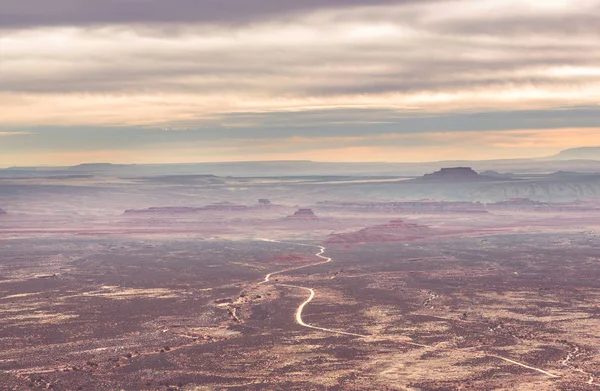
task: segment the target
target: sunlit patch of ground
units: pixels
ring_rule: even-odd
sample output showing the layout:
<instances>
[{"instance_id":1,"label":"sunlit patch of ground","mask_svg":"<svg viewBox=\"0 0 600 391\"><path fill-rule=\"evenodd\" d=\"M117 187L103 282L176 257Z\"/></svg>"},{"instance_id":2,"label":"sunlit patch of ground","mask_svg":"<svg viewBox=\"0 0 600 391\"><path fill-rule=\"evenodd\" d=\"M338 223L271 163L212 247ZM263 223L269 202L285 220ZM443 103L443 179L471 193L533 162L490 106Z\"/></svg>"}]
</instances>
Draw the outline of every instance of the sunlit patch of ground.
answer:
<instances>
[{"instance_id":1,"label":"sunlit patch of ground","mask_svg":"<svg viewBox=\"0 0 600 391\"><path fill-rule=\"evenodd\" d=\"M4 303L0 304L0 314L5 314L27 312L33 312L44 306L44 302L36 301L37 302L14 303ZM0 321L5 318L4 317L0 319Z\"/></svg>"},{"instance_id":2,"label":"sunlit patch of ground","mask_svg":"<svg viewBox=\"0 0 600 391\"><path fill-rule=\"evenodd\" d=\"M390 383L394 384L407 385L412 382L418 382L424 379L450 381L463 379L473 374L473 368L470 366L465 366L453 365L460 362L464 354L460 354L450 351L448 352L436 350L436 355L428 357L425 361L422 357L424 351L421 349L415 349L408 352L400 352L386 356L381 355L373 364L377 374L378 380L383 383ZM478 357L478 354L470 355L470 358Z\"/></svg>"},{"instance_id":3,"label":"sunlit patch of ground","mask_svg":"<svg viewBox=\"0 0 600 391\"><path fill-rule=\"evenodd\" d=\"M3 316L0 322L7 323L14 325L19 325L21 326L31 324L57 324L65 322L78 317L78 315L71 314L51 313L43 311L36 311L34 312L30 312L26 314L21 315L7 316Z\"/></svg>"},{"instance_id":4,"label":"sunlit patch of ground","mask_svg":"<svg viewBox=\"0 0 600 391\"><path fill-rule=\"evenodd\" d=\"M31 293L27 293L10 295L2 297L0 299L11 299L22 298L40 295L41 294L37 292L33 292Z\"/></svg>"},{"instance_id":5,"label":"sunlit patch of ground","mask_svg":"<svg viewBox=\"0 0 600 391\"><path fill-rule=\"evenodd\" d=\"M117 286L104 286L99 290L82 293L82 296L101 297L122 300L134 298L144 298L165 299L176 298L180 296L180 292L175 291L164 288L141 289L131 288L121 288Z\"/></svg>"}]
</instances>

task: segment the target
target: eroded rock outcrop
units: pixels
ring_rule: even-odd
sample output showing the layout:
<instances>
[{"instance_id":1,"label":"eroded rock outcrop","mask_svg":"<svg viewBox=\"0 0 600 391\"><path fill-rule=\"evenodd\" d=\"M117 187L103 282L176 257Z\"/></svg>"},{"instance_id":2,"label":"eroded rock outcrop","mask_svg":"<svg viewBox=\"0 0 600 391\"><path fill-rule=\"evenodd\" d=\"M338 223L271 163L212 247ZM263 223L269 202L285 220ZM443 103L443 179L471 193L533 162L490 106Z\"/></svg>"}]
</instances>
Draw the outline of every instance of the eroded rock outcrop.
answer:
<instances>
[{"instance_id":1,"label":"eroded rock outcrop","mask_svg":"<svg viewBox=\"0 0 600 391\"><path fill-rule=\"evenodd\" d=\"M6 215L7 213L5 210L1 209L0 210L0 215Z\"/></svg>"},{"instance_id":2,"label":"eroded rock outcrop","mask_svg":"<svg viewBox=\"0 0 600 391\"><path fill-rule=\"evenodd\" d=\"M350 211L363 212L369 212L405 214L427 214L450 213L464 213L468 214L477 213L487 213L485 205L479 202L462 202L460 201L450 202L430 200L419 200L417 201L327 201L318 202L319 208L337 212L340 211L346 212Z\"/></svg>"},{"instance_id":3,"label":"eroded rock outcrop","mask_svg":"<svg viewBox=\"0 0 600 391\"><path fill-rule=\"evenodd\" d=\"M224 201L225 202L220 202L208 205L198 209L201 209L199 210L214 211L244 211L249 209L248 206L244 205L236 204L230 202Z\"/></svg>"},{"instance_id":4,"label":"eroded rock outcrop","mask_svg":"<svg viewBox=\"0 0 600 391\"><path fill-rule=\"evenodd\" d=\"M178 214L188 214L206 211L235 212L249 210L249 207L245 205L236 204L228 202L220 202L201 207L187 207L183 206L169 207L152 207L144 209L130 209L125 211L124 214L128 215L135 214L159 214L163 215Z\"/></svg>"},{"instance_id":5,"label":"eroded rock outcrop","mask_svg":"<svg viewBox=\"0 0 600 391\"><path fill-rule=\"evenodd\" d=\"M152 207L144 209L131 209L124 212L126 214L183 214L192 213L196 212L200 210L200 208L187 207Z\"/></svg>"},{"instance_id":6,"label":"eroded rock outcrop","mask_svg":"<svg viewBox=\"0 0 600 391\"><path fill-rule=\"evenodd\" d=\"M449 183L462 182L491 181L497 180L501 178L490 176L481 175L469 167L452 167L448 168L443 168L433 173L425 175L417 179L418 181L437 182L445 182Z\"/></svg>"},{"instance_id":7,"label":"eroded rock outcrop","mask_svg":"<svg viewBox=\"0 0 600 391\"><path fill-rule=\"evenodd\" d=\"M293 219L307 220L316 219L317 217L312 210L313 209L307 208L300 208L292 215L288 216L288 218Z\"/></svg>"},{"instance_id":8,"label":"eroded rock outcrop","mask_svg":"<svg viewBox=\"0 0 600 391\"><path fill-rule=\"evenodd\" d=\"M397 219L384 224L364 228L355 232L345 233L330 235L325 243L355 243L384 242L400 242L424 238L432 234L433 230L429 227L417 224L407 222Z\"/></svg>"}]
</instances>

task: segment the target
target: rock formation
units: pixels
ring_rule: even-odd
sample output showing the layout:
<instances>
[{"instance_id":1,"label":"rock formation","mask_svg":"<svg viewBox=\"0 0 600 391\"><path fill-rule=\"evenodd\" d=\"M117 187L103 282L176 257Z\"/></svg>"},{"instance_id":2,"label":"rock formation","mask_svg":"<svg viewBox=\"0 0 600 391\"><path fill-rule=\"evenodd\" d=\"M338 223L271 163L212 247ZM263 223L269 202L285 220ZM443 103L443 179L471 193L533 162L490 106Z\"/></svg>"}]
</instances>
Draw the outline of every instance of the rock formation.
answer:
<instances>
[{"instance_id":1,"label":"rock formation","mask_svg":"<svg viewBox=\"0 0 600 391\"><path fill-rule=\"evenodd\" d=\"M200 210L213 211L244 211L249 209L248 206L244 205L236 204L230 202L224 201L225 202L220 202L208 205L198 209Z\"/></svg>"},{"instance_id":2,"label":"rock formation","mask_svg":"<svg viewBox=\"0 0 600 391\"><path fill-rule=\"evenodd\" d=\"M421 181L434 182L449 182L447 183L464 182L489 181L499 180L500 178L489 176L481 175L469 167L453 167L449 168L444 168L431 174L427 174L415 180Z\"/></svg>"},{"instance_id":3,"label":"rock formation","mask_svg":"<svg viewBox=\"0 0 600 391\"><path fill-rule=\"evenodd\" d=\"M488 207L495 209L523 210L534 210L538 211L541 209L555 210L557 211L561 209L559 204L554 205L554 206L546 202L537 201L527 198L511 198L504 201L500 201L493 203L488 204Z\"/></svg>"},{"instance_id":4,"label":"rock formation","mask_svg":"<svg viewBox=\"0 0 600 391\"><path fill-rule=\"evenodd\" d=\"M181 206L175 207L152 207L145 209L134 209L126 210L124 214L184 214L195 213L205 211L242 211L249 210L249 207L245 205L241 205L228 202L220 202L201 207L185 207Z\"/></svg>"},{"instance_id":5,"label":"rock formation","mask_svg":"<svg viewBox=\"0 0 600 391\"><path fill-rule=\"evenodd\" d=\"M433 230L426 226L406 222L397 218L385 224L367 227L355 232L345 233L330 235L325 243L355 243L384 242L399 242L413 240L423 238L432 234Z\"/></svg>"},{"instance_id":6,"label":"rock formation","mask_svg":"<svg viewBox=\"0 0 600 391\"><path fill-rule=\"evenodd\" d=\"M312 210L313 209L307 208L300 208L292 215L287 217L293 219L316 219L317 217Z\"/></svg>"},{"instance_id":7,"label":"rock formation","mask_svg":"<svg viewBox=\"0 0 600 391\"><path fill-rule=\"evenodd\" d=\"M506 173L501 173L494 170L489 170L481 172L480 171L480 175L483 176L489 177L502 178L509 179L514 176L514 174Z\"/></svg>"},{"instance_id":8,"label":"rock formation","mask_svg":"<svg viewBox=\"0 0 600 391\"><path fill-rule=\"evenodd\" d=\"M459 201L449 202L430 200L419 200L417 201L326 201L322 201L317 203L321 209L333 211L343 211L370 212L404 214L426 214L449 213L464 213L468 214L475 213L487 213L485 205L479 202L470 202Z\"/></svg>"},{"instance_id":9,"label":"rock formation","mask_svg":"<svg viewBox=\"0 0 600 391\"><path fill-rule=\"evenodd\" d=\"M0 215L5 215L8 213L2 209L0 209Z\"/></svg>"},{"instance_id":10,"label":"rock formation","mask_svg":"<svg viewBox=\"0 0 600 391\"><path fill-rule=\"evenodd\" d=\"M151 207L146 209L134 209L126 210L124 214L182 214L191 213L199 211L199 208L187 207Z\"/></svg>"},{"instance_id":11,"label":"rock formation","mask_svg":"<svg viewBox=\"0 0 600 391\"><path fill-rule=\"evenodd\" d=\"M490 205L524 205L528 206L535 205L547 205L549 204L545 202L535 201L528 198L511 198L505 201L499 201L492 204Z\"/></svg>"},{"instance_id":12,"label":"rock formation","mask_svg":"<svg viewBox=\"0 0 600 391\"><path fill-rule=\"evenodd\" d=\"M600 160L600 146L598 147L582 147L569 149L561 151L560 153L556 155L551 157L551 159L566 160Z\"/></svg>"}]
</instances>

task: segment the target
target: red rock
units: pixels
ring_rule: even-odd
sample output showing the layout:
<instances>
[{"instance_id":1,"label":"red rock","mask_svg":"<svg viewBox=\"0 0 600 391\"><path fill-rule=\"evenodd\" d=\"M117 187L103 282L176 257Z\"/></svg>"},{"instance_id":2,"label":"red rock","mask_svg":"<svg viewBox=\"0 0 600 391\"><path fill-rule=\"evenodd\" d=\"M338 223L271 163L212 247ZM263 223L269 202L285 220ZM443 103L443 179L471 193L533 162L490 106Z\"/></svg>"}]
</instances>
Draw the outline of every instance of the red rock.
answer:
<instances>
[{"instance_id":1,"label":"red rock","mask_svg":"<svg viewBox=\"0 0 600 391\"><path fill-rule=\"evenodd\" d=\"M338 234L331 235L325 242L328 243L348 243L381 242L398 242L419 239L432 234L432 229L426 226L410 223L397 219L385 224L368 227L355 232Z\"/></svg>"}]
</instances>

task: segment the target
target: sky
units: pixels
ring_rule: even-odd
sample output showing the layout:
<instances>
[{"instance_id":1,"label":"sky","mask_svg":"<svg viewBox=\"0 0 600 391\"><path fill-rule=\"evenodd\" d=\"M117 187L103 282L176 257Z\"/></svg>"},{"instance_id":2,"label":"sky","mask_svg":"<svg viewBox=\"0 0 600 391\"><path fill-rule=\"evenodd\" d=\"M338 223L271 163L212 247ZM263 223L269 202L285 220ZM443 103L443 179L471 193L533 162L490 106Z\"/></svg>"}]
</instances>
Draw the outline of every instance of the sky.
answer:
<instances>
[{"instance_id":1,"label":"sky","mask_svg":"<svg viewBox=\"0 0 600 391\"><path fill-rule=\"evenodd\" d=\"M366 161L422 161L519 158L548 156L568 148L600 145L600 0L468 0L85 0L0 0L0 166L67 165L89 162L144 163L267 160Z\"/></svg>"}]
</instances>

